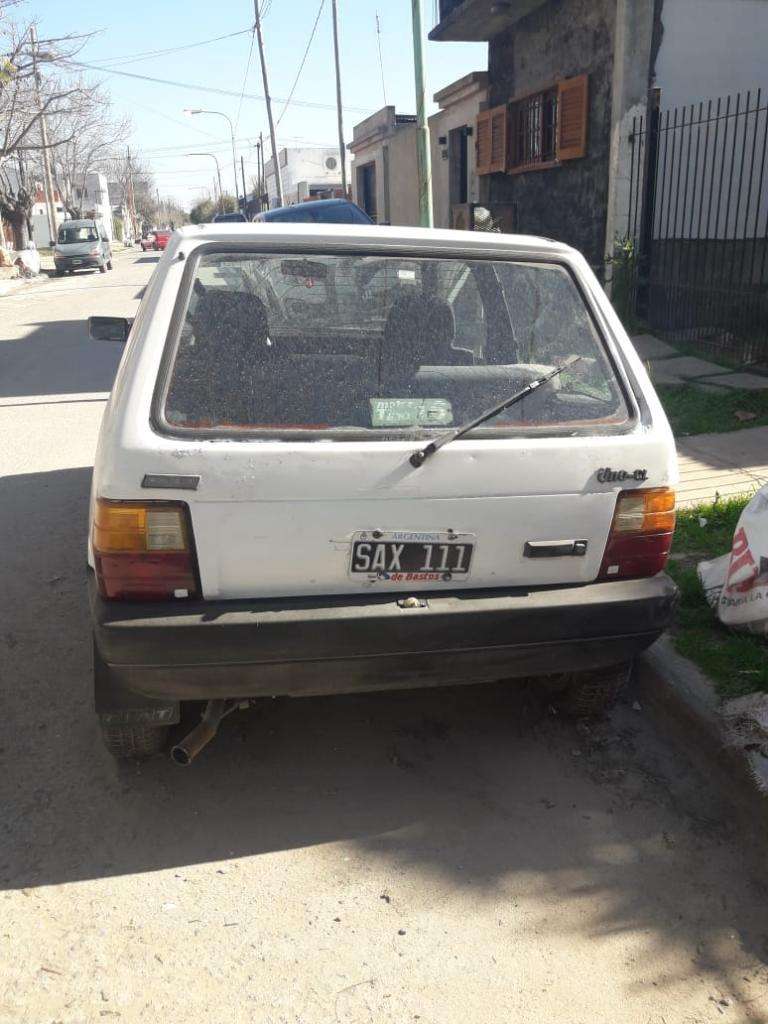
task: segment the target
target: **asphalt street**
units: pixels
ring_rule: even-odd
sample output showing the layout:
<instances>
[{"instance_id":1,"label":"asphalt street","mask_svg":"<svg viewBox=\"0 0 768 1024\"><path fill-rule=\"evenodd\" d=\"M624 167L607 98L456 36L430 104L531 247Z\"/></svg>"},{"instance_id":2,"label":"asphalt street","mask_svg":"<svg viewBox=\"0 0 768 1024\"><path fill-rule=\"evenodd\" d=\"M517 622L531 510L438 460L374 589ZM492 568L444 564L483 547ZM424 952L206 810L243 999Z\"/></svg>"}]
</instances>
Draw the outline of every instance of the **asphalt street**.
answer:
<instances>
[{"instance_id":1,"label":"asphalt street","mask_svg":"<svg viewBox=\"0 0 768 1024\"><path fill-rule=\"evenodd\" d=\"M261 713L232 715L211 747L187 770L164 759L119 766L101 748L90 696L90 641L85 582L86 520L91 468L99 423L119 359L119 345L88 341L85 318L92 313L133 315L157 258L137 251L116 255L114 272L49 280L0 299L0 1013L0 1024L158 1021L361 1024L688 1024L768 1022L768 893L758 857L707 780L663 740L630 691L608 721L588 729L555 718L533 688L497 686L277 702Z\"/></svg>"}]
</instances>

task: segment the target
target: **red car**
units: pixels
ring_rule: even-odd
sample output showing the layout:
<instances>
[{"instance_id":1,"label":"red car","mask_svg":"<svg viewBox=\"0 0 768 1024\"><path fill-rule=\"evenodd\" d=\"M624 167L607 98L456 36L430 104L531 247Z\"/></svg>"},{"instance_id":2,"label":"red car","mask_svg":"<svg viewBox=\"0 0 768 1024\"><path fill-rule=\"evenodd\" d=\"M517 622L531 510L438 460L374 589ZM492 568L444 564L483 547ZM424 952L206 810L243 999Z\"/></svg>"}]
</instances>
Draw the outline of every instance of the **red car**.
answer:
<instances>
[{"instance_id":1,"label":"red car","mask_svg":"<svg viewBox=\"0 0 768 1024\"><path fill-rule=\"evenodd\" d=\"M139 243L142 251L145 252L148 250L153 249L154 245L155 238L154 233L149 232L139 240Z\"/></svg>"},{"instance_id":2,"label":"red car","mask_svg":"<svg viewBox=\"0 0 768 1024\"><path fill-rule=\"evenodd\" d=\"M164 251L171 236L172 232L168 230L160 230L155 232L154 233L154 238L153 249L157 251L163 249Z\"/></svg>"}]
</instances>

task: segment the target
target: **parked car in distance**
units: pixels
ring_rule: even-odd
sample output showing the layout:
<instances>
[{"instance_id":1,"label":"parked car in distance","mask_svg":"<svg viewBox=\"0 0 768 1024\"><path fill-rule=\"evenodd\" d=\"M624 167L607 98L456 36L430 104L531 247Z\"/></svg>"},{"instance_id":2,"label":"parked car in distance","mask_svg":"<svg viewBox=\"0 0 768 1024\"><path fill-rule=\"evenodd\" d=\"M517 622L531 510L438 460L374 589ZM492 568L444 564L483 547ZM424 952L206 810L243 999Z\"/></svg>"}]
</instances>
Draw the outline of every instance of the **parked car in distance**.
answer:
<instances>
[{"instance_id":1,"label":"parked car in distance","mask_svg":"<svg viewBox=\"0 0 768 1024\"><path fill-rule=\"evenodd\" d=\"M152 248L156 251L161 251L165 249L173 233L171 230L159 229L153 232L154 238Z\"/></svg>"},{"instance_id":2,"label":"parked car in distance","mask_svg":"<svg viewBox=\"0 0 768 1024\"><path fill-rule=\"evenodd\" d=\"M310 201L263 211L253 217L254 222L316 223L321 224L370 224L374 223L367 213L351 201L342 198Z\"/></svg>"},{"instance_id":3,"label":"parked car in distance","mask_svg":"<svg viewBox=\"0 0 768 1024\"><path fill-rule=\"evenodd\" d=\"M85 269L97 269L102 273L112 269L112 255L110 242L102 221L93 219L65 220L59 227L53 254L55 270L57 276Z\"/></svg>"},{"instance_id":4,"label":"parked car in distance","mask_svg":"<svg viewBox=\"0 0 768 1024\"><path fill-rule=\"evenodd\" d=\"M677 463L671 431L644 367L597 279L580 253L555 241L490 233L268 222L251 226L186 227L175 233L140 308L103 421L93 475L88 572L94 636L95 700L106 745L117 756L141 757L161 749L184 701L205 705L200 725L172 748L174 761L191 762L229 712L264 698L535 678L551 703L581 714L609 705L636 655L654 641L670 622L678 592L664 571L674 530ZM115 317L93 317L93 339L125 341L131 324Z\"/></svg>"},{"instance_id":5,"label":"parked car in distance","mask_svg":"<svg viewBox=\"0 0 768 1024\"><path fill-rule=\"evenodd\" d=\"M248 223L248 218L241 212L231 212L229 213L219 213L214 216L212 223Z\"/></svg>"},{"instance_id":6,"label":"parked car in distance","mask_svg":"<svg viewBox=\"0 0 768 1024\"><path fill-rule=\"evenodd\" d=\"M148 232L138 241L143 252L154 249L155 238L155 234L152 232Z\"/></svg>"}]
</instances>

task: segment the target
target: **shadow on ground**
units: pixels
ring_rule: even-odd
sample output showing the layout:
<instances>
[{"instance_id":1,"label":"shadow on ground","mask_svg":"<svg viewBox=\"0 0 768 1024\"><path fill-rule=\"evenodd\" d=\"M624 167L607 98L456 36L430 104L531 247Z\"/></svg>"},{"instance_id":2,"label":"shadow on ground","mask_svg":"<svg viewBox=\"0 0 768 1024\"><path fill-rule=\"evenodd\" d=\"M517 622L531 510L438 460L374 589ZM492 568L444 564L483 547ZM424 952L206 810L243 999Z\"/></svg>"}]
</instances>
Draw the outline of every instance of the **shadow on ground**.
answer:
<instances>
[{"instance_id":1,"label":"shadow on ground","mask_svg":"<svg viewBox=\"0 0 768 1024\"><path fill-rule=\"evenodd\" d=\"M440 884L509 900L535 877L551 899L567 902L598 896L607 909L596 927L599 935L627 932L652 935L657 944L689 945L694 971L718 966L724 935L733 933L741 950L763 958L768 954L768 922L764 916L765 890L750 880L748 866L722 813L697 776L659 745L644 718L627 703L603 727L580 730L552 718L526 688L495 686L270 703L263 713L238 714L227 720L218 739L190 769L178 769L164 759L120 768L102 750L90 704L90 646L85 585L85 538L90 469L11 476L0 481L0 533L11 540L0 549L0 671L5 696L0 732L0 889L29 888L346 841L372 861L385 860Z\"/></svg>"},{"instance_id":2,"label":"shadow on ground","mask_svg":"<svg viewBox=\"0 0 768 1024\"><path fill-rule=\"evenodd\" d=\"M110 391L123 350L122 345L112 342L95 342L89 339L87 320L56 320L32 324L34 329L21 340L0 340L0 399L55 394L73 394Z\"/></svg>"}]
</instances>

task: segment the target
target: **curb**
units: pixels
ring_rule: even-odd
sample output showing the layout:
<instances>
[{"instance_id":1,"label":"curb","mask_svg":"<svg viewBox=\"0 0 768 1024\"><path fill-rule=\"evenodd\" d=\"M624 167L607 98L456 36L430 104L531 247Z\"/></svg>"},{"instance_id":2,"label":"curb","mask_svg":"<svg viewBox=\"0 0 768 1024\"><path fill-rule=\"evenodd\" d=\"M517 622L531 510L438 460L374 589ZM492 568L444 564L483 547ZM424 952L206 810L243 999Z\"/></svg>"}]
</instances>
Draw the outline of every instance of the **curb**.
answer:
<instances>
[{"instance_id":1,"label":"curb","mask_svg":"<svg viewBox=\"0 0 768 1024\"><path fill-rule=\"evenodd\" d=\"M719 790L723 799L763 841L768 842L768 799L758 788L743 753L736 748L726 745L726 735L720 712L720 703L710 679L694 664L675 650L671 638L665 635L641 656L636 665L636 683L640 698L653 715L655 723L663 734L680 745L713 786Z\"/></svg>"},{"instance_id":2,"label":"curb","mask_svg":"<svg viewBox=\"0 0 768 1024\"><path fill-rule=\"evenodd\" d=\"M17 294L28 289L34 289L52 280L56 279L54 270L50 267L43 267L37 276L30 278L21 278L9 279L6 283L0 282L0 299ZM126 247L120 250L115 250L113 255L120 257L126 254L131 255L138 251L134 247Z\"/></svg>"},{"instance_id":3,"label":"curb","mask_svg":"<svg viewBox=\"0 0 768 1024\"><path fill-rule=\"evenodd\" d=\"M43 269L37 276L30 278L23 278L9 279L5 284L0 283L0 298L13 295L30 288L33 290L51 279L47 270Z\"/></svg>"}]
</instances>

